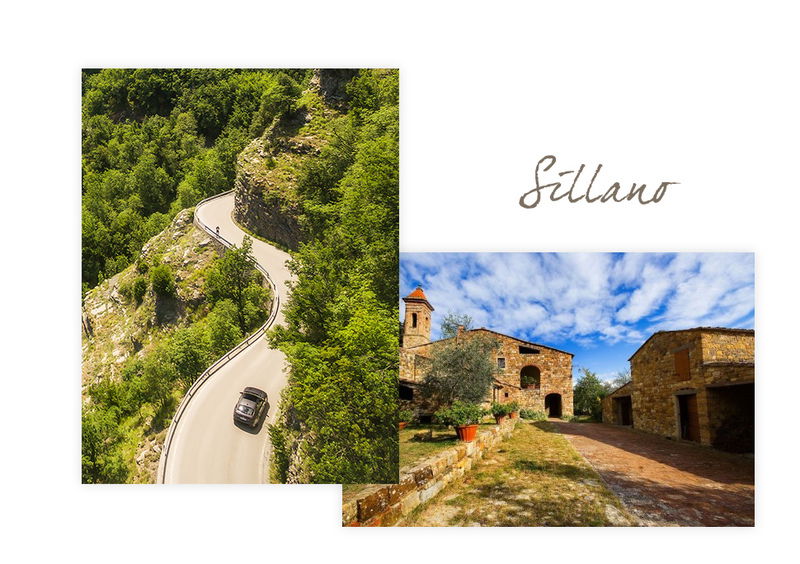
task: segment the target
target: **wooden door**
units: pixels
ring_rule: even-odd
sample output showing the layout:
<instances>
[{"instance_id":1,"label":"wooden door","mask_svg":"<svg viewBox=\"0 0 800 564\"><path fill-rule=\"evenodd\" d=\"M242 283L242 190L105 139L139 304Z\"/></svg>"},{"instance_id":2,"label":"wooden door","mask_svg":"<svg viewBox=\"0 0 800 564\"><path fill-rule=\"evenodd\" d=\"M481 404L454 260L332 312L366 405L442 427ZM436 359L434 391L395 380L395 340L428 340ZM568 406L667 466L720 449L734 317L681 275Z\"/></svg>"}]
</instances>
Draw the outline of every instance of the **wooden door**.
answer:
<instances>
[{"instance_id":1,"label":"wooden door","mask_svg":"<svg viewBox=\"0 0 800 564\"><path fill-rule=\"evenodd\" d=\"M700 441L699 416L697 406L697 398L696 394L679 396L681 427L681 438L687 440L698 442Z\"/></svg>"}]
</instances>

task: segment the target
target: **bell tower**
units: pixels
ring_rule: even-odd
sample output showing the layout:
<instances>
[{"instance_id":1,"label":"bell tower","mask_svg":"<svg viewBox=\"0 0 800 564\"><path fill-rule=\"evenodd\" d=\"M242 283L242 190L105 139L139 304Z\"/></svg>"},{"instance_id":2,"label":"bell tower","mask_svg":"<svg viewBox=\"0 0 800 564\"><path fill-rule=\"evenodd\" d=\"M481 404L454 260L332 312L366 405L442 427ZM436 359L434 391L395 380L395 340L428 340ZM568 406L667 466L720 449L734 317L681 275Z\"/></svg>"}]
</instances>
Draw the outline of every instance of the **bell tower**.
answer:
<instances>
[{"instance_id":1,"label":"bell tower","mask_svg":"<svg viewBox=\"0 0 800 564\"><path fill-rule=\"evenodd\" d=\"M405 311L403 337L403 348L409 348L428 343L430 342L431 326L431 313L435 310L428 301L421 287L418 287L407 296L403 298L405 305Z\"/></svg>"}]
</instances>

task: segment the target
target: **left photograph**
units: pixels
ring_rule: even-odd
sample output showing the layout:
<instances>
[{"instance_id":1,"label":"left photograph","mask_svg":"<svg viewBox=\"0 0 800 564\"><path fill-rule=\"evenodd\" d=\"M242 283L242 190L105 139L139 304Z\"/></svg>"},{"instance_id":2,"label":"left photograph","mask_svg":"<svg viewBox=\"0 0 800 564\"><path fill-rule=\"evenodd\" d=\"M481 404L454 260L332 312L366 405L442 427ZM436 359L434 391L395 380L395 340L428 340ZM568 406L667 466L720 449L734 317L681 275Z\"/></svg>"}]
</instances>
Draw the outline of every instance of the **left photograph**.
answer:
<instances>
[{"instance_id":1,"label":"left photograph","mask_svg":"<svg viewBox=\"0 0 800 564\"><path fill-rule=\"evenodd\" d=\"M82 265L81 476L84 483L397 483L399 475L398 432L398 341L399 71L395 69L83 69L81 73L82 175Z\"/></svg>"}]
</instances>

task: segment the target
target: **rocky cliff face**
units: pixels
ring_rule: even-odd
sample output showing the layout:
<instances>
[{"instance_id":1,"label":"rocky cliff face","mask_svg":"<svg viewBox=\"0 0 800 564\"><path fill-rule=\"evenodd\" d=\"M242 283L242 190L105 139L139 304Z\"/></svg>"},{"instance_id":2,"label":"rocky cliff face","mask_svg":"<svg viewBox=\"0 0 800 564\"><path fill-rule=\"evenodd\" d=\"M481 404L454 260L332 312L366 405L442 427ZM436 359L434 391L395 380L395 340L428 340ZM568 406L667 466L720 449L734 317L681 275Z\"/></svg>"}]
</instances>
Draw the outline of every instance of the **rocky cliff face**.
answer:
<instances>
[{"instance_id":1,"label":"rocky cliff face","mask_svg":"<svg viewBox=\"0 0 800 564\"><path fill-rule=\"evenodd\" d=\"M234 217L237 222L257 235L291 250L296 250L304 238L301 201L296 192L297 172L304 160L318 155L321 147L326 143L324 124L347 109L346 84L358 73L358 69L320 69L315 71L308 88L302 97L305 101L301 109L274 122L261 137L253 140L239 155L237 165Z\"/></svg>"},{"instance_id":2,"label":"rocky cliff face","mask_svg":"<svg viewBox=\"0 0 800 564\"><path fill-rule=\"evenodd\" d=\"M273 145L261 138L252 141L238 157L237 172L234 187L235 195L234 218L238 223L259 236L290 250L296 250L304 238L299 219L302 211L294 196L292 188L294 176L289 169L274 170ZM293 158L298 148L301 156L308 148L300 146L289 152L284 151L283 158Z\"/></svg>"},{"instance_id":3,"label":"rocky cliff face","mask_svg":"<svg viewBox=\"0 0 800 564\"><path fill-rule=\"evenodd\" d=\"M311 81L310 87L318 91L328 105L337 109L342 110L346 109L347 98L346 89L347 83L358 74L359 69L319 69L315 71Z\"/></svg>"}]
</instances>

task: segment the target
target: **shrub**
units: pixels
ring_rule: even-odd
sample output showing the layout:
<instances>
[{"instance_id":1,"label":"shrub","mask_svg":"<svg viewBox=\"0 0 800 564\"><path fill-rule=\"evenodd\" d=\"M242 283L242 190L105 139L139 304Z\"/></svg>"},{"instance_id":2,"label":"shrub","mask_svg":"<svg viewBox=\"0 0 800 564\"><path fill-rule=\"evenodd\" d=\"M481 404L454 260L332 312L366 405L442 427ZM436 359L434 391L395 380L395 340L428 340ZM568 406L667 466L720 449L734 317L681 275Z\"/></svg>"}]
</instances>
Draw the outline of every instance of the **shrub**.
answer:
<instances>
[{"instance_id":1,"label":"shrub","mask_svg":"<svg viewBox=\"0 0 800 564\"><path fill-rule=\"evenodd\" d=\"M136 269L139 274L145 274L149 271L149 266L147 262L140 256L136 261L135 265Z\"/></svg>"},{"instance_id":2,"label":"shrub","mask_svg":"<svg viewBox=\"0 0 800 564\"><path fill-rule=\"evenodd\" d=\"M521 418L529 420L538 421L546 420L548 418L544 412L537 411L530 409L521 409L520 414Z\"/></svg>"},{"instance_id":3,"label":"shrub","mask_svg":"<svg viewBox=\"0 0 800 564\"><path fill-rule=\"evenodd\" d=\"M145 293L147 289L147 278L138 275L134 280L122 284L119 289L121 295L125 297L128 300L134 300L137 305L141 304Z\"/></svg>"},{"instance_id":4,"label":"shrub","mask_svg":"<svg viewBox=\"0 0 800 564\"><path fill-rule=\"evenodd\" d=\"M147 279L143 276L139 276L131 283L131 294L137 305L141 303L146 292L147 288Z\"/></svg>"},{"instance_id":5,"label":"shrub","mask_svg":"<svg viewBox=\"0 0 800 564\"><path fill-rule=\"evenodd\" d=\"M492 415L497 416L507 416L513 411L512 404L506 403L492 403L491 407L491 411Z\"/></svg>"},{"instance_id":6,"label":"shrub","mask_svg":"<svg viewBox=\"0 0 800 564\"><path fill-rule=\"evenodd\" d=\"M458 401L453 403L450 407L438 410L435 414L436 420L444 425L455 426L475 424L479 423L481 418L486 414L486 410L478 405Z\"/></svg>"},{"instance_id":7,"label":"shrub","mask_svg":"<svg viewBox=\"0 0 800 564\"><path fill-rule=\"evenodd\" d=\"M409 422L413 419L414 415L413 411L408 409L403 409L398 412L398 420L401 422Z\"/></svg>"},{"instance_id":8,"label":"shrub","mask_svg":"<svg viewBox=\"0 0 800 564\"><path fill-rule=\"evenodd\" d=\"M519 403L515 401L514 401L507 404L509 408L509 413L516 412L518 412L520 408Z\"/></svg>"},{"instance_id":9,"label":"shrub","mask_svg":"<svg viewBox=\"0 0 800 564\"><path fill-rule=\"evenodd\" d=\"M165 264L160 264L150 269L150 275L153 291L159 296L163 297L174 296L176 291L174 276L169 266Z\"/></svg>"}]
</instances>

